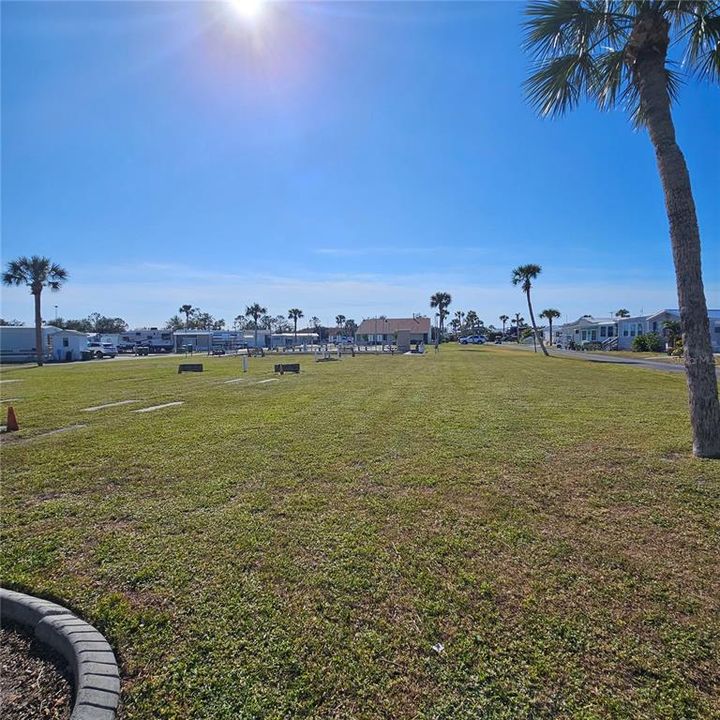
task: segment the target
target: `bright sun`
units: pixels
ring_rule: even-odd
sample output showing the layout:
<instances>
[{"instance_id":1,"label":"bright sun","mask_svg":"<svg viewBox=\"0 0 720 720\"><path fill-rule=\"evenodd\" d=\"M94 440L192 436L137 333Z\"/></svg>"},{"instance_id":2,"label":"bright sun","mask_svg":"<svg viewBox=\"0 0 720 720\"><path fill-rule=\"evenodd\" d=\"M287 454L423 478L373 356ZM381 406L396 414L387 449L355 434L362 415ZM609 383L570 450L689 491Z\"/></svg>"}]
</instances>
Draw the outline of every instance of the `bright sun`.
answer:
<instances>
[{"instance_id":1,"label":"bright sun","mask_svg":"<svg viewBox=\"0 0 720 720\"><path fill-rule=\"evenodd\" d=\"M239 15L247 21L256 21L261 15L267 0L231 0L231 4Z\"/></svg>"}]
</instances>

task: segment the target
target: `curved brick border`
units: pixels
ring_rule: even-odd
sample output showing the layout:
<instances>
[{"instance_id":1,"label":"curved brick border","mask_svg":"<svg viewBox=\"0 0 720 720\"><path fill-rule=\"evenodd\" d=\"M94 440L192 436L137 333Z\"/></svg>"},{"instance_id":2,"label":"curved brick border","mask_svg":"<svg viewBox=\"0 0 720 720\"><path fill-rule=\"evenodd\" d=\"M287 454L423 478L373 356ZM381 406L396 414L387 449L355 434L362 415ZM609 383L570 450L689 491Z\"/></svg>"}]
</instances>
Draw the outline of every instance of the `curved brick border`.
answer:
<instances>
[{"instance_id":1,"label":"curved brick border","mask_svg":"<svg viewBox=\"0 0 720 720\"><path fill-rule=\"evenodd\" d=\"M113 652L103 635L94 628L60 605L24 594L0 588L0 613L2 617L25 627L35 634L37 639L59 652L67 661L72 669L75 682L75 699L71 720L115 720L120 694L120 684L118 668Z\"/></svg>"}]
</instances>

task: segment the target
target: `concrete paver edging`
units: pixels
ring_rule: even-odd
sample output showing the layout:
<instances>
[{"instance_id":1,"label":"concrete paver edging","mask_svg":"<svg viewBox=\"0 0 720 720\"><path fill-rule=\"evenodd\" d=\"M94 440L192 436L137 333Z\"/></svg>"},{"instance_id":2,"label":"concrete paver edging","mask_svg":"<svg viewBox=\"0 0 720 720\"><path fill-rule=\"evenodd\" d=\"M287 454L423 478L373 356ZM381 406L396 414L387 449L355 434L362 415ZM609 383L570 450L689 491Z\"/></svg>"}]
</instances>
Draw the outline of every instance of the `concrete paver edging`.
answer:
<instances>
[{"instance_id":1,"label":"concrete paver edging","mask_svg":"<svg viewBox=\"0 0 720 720\"><path fill-rule=\"evenodd\" d=\"M119 670L111 647L99 631L60 605L0 587L0 613L3 618L25 627L32 632L39 641L51 647L65 658L72 669L75 683L75 697L71 720L115 720L120 694Z\"/></svg>"}]
</instances>

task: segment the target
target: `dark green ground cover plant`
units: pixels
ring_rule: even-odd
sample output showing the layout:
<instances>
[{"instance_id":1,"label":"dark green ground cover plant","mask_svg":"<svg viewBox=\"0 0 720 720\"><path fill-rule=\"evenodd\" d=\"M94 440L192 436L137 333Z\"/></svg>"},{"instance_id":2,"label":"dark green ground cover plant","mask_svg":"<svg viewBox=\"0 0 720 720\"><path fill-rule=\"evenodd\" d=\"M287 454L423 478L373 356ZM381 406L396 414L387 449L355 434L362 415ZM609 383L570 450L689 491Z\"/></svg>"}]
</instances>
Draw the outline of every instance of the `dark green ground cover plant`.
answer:
<instances>
[{"instance_id":1,"label":"dark green ground cover plant","mask_svg":"<svg viewBox=\"0 0 720 720\"><path fill-rule=\"evenodd\" d=\"M241 374L237 357L207 358L204 373L177 375L177 358L149 358L2 370L0 389L14 401L22 429L3 446L3 528L0 575L3 585L60 600L103 630L117 651L123 674L122 718L285 718L708 718L720 715L720 572L717 561L720 524L720 464L691 457L684 377L631 367L594 364L491 347L445 347L424 357L372 356L318 364L302 358L302 372L268 383L275 358L253 359L247 379L226 385ZM128 399L144 402L83 414L81 408ZM186 404L142 415L132 409L178 400ZM41 438L39 433L78 423L87 427Z\"/></svg>"}]
</instances>

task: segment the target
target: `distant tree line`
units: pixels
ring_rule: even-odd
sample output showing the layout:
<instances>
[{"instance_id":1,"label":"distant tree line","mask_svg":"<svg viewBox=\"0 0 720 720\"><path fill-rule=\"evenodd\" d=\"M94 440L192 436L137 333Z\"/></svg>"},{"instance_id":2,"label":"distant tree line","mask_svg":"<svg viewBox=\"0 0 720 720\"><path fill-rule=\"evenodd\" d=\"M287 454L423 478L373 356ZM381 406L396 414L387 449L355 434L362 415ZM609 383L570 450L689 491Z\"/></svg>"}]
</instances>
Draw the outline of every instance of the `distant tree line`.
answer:
<instances>
[{"instance_id":1,"label":"distant tree line","mask_svg":"<svg viewBox=\"0 0 720 720\"><path fill-rule=\"evenodd\" d=\"M125 332L128 328L128 324L124 319L117 317L113 318L102 315L99 313L95 312L83 319L66 319L59 317L51 322L47 323L59 328L87 333L110 334L115 334Z\"/></svg>"},{"instance_id":2,"label":"distant tree line","mask_svg":"<svg viewBox=\"0 0 720 720\"><path fill-rule=\"evenodd\" d=\"M217 319L212 315L190 304L183 304L178 310L165 324L165 330L192 330L215 331L227 329L238 332L264 330L276 333L294 333L313 332L318 334L321 340L327 339L332 332L341 332L349 336L353 336L358 326L354 319L340 315L336 315L336 327L332 328L322 325L320 319L315 316L309 318L309 326L299 328L299 321L306 316L300 308L290 308L286 315L269 315L267 308L256 302L246 307L245 312L235 316L230 327L223 318Z\"/></svg>"}]
</instances>

